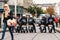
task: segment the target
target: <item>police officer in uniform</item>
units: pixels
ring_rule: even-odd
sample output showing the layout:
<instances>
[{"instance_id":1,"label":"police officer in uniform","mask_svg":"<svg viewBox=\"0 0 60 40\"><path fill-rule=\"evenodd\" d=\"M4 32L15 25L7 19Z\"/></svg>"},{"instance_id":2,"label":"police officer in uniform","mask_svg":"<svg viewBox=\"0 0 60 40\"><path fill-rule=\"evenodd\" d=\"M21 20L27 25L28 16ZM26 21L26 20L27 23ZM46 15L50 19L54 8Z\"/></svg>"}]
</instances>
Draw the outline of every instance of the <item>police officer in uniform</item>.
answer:
<instances>
[{"instance_id":1,"label":"police officer in uniform","mask_svg":"<svg viewBox=\"0 0 60 40\"><path fill-rule=\"evenodd\" d=\"M22 33L22 29L24 33L25 31L22 26L22 25L26 25L27 24L27 20L26 17L23 16L20 21L21 23L20 22L21 31ZM27 30L27 26L26 29L27 33L28 31Z\"/></svg>"},{"instance_id":2,"label":"police officer in uniform","mask_svg":"<svg viewBox=\"0 0 60 40\"><path fill-rule=\"evenodd\" d=\"M34 31L36 34L36 29L34 24L35 22L35 20L31 17L29 16L31 15L28 15L26 16L28 20L26 21L28 21L28 25L32 25L33 27L30 28L32 29L28 31L32 32Z\"/></svg>"},{"instance_id":3,"label":"police officer in uniform","mask_svg":"<svg viewBox=\"0 0 60 40\"><path fill-rule=\"evenodd\" d=\"M18 26L17 27L16 32L20 33L21 31L21 25L20 27L21 23L20 21L22 17L23 16L18 16L17 18L17 22Z\"/></svg>"},{"instance_id":4,"label":"police officer in uniform","mask_svg":"<svg viewBox=\"0 0 60 40\"><path fill-rule=\"evenodd\" d=\"M56 34L54 24L54 19L51 14L50 17L48 19L48 25L51 24L53 26L51 30L50 31L48 26L49 33L51 33L53 29Z\"/></svg>"}]
</instances>

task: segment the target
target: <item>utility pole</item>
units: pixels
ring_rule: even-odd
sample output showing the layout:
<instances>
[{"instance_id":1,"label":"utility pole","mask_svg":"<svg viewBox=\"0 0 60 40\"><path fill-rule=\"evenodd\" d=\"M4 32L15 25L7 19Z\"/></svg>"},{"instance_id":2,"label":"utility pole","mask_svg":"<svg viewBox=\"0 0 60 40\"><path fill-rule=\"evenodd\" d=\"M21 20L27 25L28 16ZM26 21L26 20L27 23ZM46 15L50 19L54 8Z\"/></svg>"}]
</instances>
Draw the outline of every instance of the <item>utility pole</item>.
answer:
<instances>
[{"instance_id":1,"label":"utility pole","mask_svg":"<svg viewBox=\"0 0 60 40\"><path fill-rule=\"evenodd\" d=\"M15 0L15 18L17 15L17 0Z\"/></svg>"}]
</instances>

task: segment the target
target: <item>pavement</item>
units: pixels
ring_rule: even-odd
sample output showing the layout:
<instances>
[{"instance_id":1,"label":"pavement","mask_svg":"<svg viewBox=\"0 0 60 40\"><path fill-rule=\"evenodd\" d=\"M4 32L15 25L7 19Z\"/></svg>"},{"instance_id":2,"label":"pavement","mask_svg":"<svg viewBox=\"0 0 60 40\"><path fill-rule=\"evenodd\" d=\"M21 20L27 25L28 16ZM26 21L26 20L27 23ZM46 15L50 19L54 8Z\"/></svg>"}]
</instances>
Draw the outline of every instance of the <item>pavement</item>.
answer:
<instances>
[{"instance_id":1,"label":"pavement","mask_svg":"<svg viewBox=\"0 0 60 40\"><path fill-rule=\"evenodd\" d=\"M60 27L58 27L54 29L57 31L60 32ZM0 34L3 30L3 28L0 28ZM38 33L39 30L39 27L36 27ZM8 27L6 30L8 31Z\"/></svg>"},{"instance_id":2,"label":"pavement","mask_svg":"<svg viewBox=\"0 0 60 40\"><path fill-rule=\"evenodd\" d=\"M48 33L48 31L47 29L47 33L40 33L39 29L38 28L40 27L36 27L37 31L37 33L13 33L14 35L14 40L60 40L60 33L59 32L53 33L55 32L51 33ZM5 37L4 40L11 40L11 37L9 32L8 31L5 33ZM1 32L0 35L0 39L2 35L2 34ZM58 28L57 27L57 29L58 29Z\"/></svg>"},{"instance_id":3,"label":"pavement","mask_svg":"<svg viewBox=\"0 0 60 40\"><path fill-rule=\"evenodd\" d=\"M60 33L14 33L14 40L60 40ZM4 40L11 40L11 37L9 32L6 32ZM0 33L0 39L2 34L3 33Z\"/></svg>"},{"instance_id":4,"label":"pavement","mask_svg":"<svg viewBox=\"0 0 60 40\"><path fill-rule=\"evenodd\" d=\"M54 29L60 33L60 27L58 27L56 28Z\"/></svg>"}]
</instances>

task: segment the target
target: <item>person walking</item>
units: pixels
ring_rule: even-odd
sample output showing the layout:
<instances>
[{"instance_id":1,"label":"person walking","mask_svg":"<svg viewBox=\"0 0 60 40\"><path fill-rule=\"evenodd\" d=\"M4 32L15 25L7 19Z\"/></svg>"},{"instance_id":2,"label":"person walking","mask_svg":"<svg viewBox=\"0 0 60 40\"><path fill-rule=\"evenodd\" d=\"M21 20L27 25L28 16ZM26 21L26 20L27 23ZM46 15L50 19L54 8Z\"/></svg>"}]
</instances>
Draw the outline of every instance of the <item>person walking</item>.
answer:
<instances>
[{"instance_id":1,"label":"person walking","mask_svg":"<svg viewBox=\"0 0 60 40\"><path fill-rule=\"evenodd\" d=\"M2 34L2 38L0 40L4 40L4 38L7 26L9 29L9 31L11 35L11 40L14 40L13 33L12 31L13 29L12 25L10 28L7 24L8 19L12 19L12 15L13 17L12 12L12 10L11 12L9 6L6 2L4 5L4 21L3 19L4 25Z\"/></svg>"},{"instance_id":2,"label":"person walking","mask_svg":"<svg viewBox=\"0 0 60 40\"><path fill-rule=\"evenodd\" d=\"M54 21L56 25L56 27L58 27L59 19L57 16L55 16Z\"/></svg>"}]
</instances>

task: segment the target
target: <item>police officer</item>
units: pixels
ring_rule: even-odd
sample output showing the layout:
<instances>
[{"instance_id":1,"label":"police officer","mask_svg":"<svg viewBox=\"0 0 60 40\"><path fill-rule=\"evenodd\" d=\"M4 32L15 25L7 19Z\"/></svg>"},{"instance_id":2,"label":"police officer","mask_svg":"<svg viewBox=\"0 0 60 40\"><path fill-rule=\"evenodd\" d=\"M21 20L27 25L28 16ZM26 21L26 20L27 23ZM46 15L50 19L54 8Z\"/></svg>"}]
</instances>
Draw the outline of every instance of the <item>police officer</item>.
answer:
<instances>
[{"instance_id":1,"label":"police officer","mask_svg":"<svg viewBox=\"0 0 60 40\"><path fill-rule=\"evenodd\" d=\"M53 32L52 31L53 29L55 33L54 21L54 19L51 14L50 17L48 19L48 25L51 24L53 25L51 26L53 26L51 30L50 31L48 26L49 33Z\"/></svg>"},{"instance_id":2,"label":"police officer","mask_svg":"<svg viewBox=\"0 0 60 40\"><path fill-rule=\"evenodd\" d=\"M43 16L40 22L39 26L40 26L41 33L44 31L44 33L46 33L46 18ZM44 25L44 28L42 29L41 25ZM44 30L45 30L45 31Z\"/></svg>"},{"instance_id":3,"label":"police officer","mask_svg":"<svg viewBox=\"0 0 60 40\"><path fill-rule=\"evenodd\" d=\"M20 27L21 23L20 21L22 17L23 16L18 16L17 14L18 18L17 16L17 22L18 26L17 27L16 32L20 33L21 29L21 25Z\"/></svg>"},{"instance_id":4,"label":"police officer","mask_svg":"<svg viewBox=\"0 0 60 40\"><path fill-rule=\"evenodd\" d=\"M26 16L28 20L26 21L28 21L28 25L32 25L34 27L31 28L31 32L33 32L33 30L36 34L36 29L34 24L35 22L33 18L28 15Z\"/></svg>"},{"instance_id":5,"label":"police officer","mask_svg":"<svg viewBox=\"0 0 60 40\"><path fill-rule=\"evenodd\" d=\"M21 31L22 33L22 29L24 33L25 31L22 27L22 25L26 25L27 24L27 20L25 16L23 16L20 21L21 23L20 22ZM26 29L27 33L28 31L27 30L27 26Z\"/></svg>"}]
</instances>

